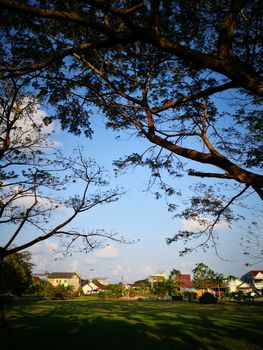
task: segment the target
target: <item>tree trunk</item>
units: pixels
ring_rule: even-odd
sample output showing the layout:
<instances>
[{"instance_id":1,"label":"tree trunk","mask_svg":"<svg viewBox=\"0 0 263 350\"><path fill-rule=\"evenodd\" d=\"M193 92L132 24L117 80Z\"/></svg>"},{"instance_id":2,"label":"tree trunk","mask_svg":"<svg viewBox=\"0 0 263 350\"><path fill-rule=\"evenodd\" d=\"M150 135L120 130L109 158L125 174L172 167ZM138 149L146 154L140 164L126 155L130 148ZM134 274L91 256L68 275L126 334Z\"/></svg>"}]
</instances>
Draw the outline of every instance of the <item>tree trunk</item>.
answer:
<instances>
[{"instance_id":1,"label":"tree trunk","mask_svg":"<svg viewBox=\"0 0 263 350\"><path fill-rule=\"evenodd\" d=\"M3 258L0 258L0 333L2 333L7 327L6 319L5 317L4 300L4 287L3 289L4 284L3 277L4 279L3 272Z\"/></svg>"}]
</instances>

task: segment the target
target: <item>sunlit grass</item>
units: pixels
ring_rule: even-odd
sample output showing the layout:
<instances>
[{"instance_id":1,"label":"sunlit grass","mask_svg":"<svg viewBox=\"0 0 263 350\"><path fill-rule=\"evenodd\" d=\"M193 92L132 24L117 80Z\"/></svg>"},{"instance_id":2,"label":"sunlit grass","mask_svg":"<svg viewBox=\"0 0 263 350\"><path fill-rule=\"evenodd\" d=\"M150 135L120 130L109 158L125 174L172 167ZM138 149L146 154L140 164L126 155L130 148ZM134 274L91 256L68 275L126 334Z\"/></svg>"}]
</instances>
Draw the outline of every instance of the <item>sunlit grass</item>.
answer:
<instances>
[{"instance_id":1,"label":"sunlit grass","mask_svg":"<svg viewBox=\"0 0 263 350\"><path fill-rule=\"evenodd\" d=\"M2 341L8 345L8 349L19 349L28 347L38 349L52 349L58 341L61 348L81 347L86 346L98 349L105 347L109 349L165 349L205 349L209 350L216 349L229 350L236 349L257 350L261 349L263 310L262 305L258 303L251 305L201 305L193 303L160 302L155 301L104 301L79 298L79 299L59 301L17 301L7 306L6 313L9 329L2 335Z\"/></svg>"}]
</instances>

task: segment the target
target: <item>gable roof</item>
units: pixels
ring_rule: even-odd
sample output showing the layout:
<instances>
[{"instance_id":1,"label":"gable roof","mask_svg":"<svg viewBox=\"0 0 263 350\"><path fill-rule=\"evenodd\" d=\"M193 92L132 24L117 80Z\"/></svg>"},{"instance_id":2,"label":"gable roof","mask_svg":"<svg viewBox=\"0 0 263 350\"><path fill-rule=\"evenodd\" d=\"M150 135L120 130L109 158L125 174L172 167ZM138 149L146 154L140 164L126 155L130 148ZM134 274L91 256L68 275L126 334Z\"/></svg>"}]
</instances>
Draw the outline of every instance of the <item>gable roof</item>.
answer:
<instances>
[{"instance_id":1,"label":"gable roof","mask_svg":"<svg viewBox=\"0 0 263 350\"><path fill-rule=\"evenodd\" d=\"M178 274L178 285L183 288L192 288L193 286L191 279L190 274Z\"/></svg>"},{"instance_id":2,"label":"gable roof","mask_svg":"<svg viewBox=\"0 0 263 350\"><path fill-rule=\"evenodd\" d=\"M260 273L263 274L263 270L253 270L249 272L254 276L255 276Z\"/></svg>"},{"instance_id":3,"label":"gable roof","mask_svg":"<svg viewBox=\"0 0 263 350\"><path fill-rule=\"evenodd\" d=\"M96 280L94 280L92 281L94 285L96 285L99 289L103 290L106 289L106 286L98 281Z\"/></svg>"},{"instance_id":4,"label":"gable roof","mask_svg":"<svg viewBox=\"0 0 263 350\"><path fill-rule=\"evenodd\" d=\"M244 289L244 290L251 289L251 287L248 283L244 282L241 283L241 284L237 286L237 289L241 290Z\"/></svg>"},{"instance_id":5,"label":"gable roof","mask_svg":"<svg viewBox=\"0 0 263 350\"><path fill-rule=\"evenodd\" d=\"M49 279L70 279L74 277L76 275L78 277L79 277L77 273L73 272L54 272L50 274L46 277Z\"/></svg>"},{"instance_id":6,"label":"gable roof","mask_svg":"<svg viewBox=\"0 0 263 350\"><path fill-rule=\"evenodd\" d=\"M88 288L92 290L94 289L94 286L100 290L105 290L107 287L103 284L96 280L86 280L88 281L84 281L86 282L82 284L82 287L84 287Z\"/></svg>"}]
</instances>

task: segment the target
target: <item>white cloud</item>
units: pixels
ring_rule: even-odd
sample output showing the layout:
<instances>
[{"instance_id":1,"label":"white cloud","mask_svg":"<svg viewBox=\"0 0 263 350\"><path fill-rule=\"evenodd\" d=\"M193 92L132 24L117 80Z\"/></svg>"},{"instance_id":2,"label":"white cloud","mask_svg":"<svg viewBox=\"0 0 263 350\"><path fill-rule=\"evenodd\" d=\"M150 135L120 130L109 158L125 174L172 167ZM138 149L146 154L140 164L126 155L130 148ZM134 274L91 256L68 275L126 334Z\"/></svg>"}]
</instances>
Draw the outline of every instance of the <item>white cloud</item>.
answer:
<instances>
[{"instance_id":1,"label":"white cloud","mask_svg":"<svg viewBox=\"0 0 263 350\"><path fill-rule=\"evenodd\" d=\"M191 220L187 220L183 219L182 221L181 219L181 230L194 231L198 231L204 229L204 226L201 226L198 222L198 221ZM215 229L219 229L224 230L228 229L227 223L223 221L219 221L215 226ZM202 218L205 220L206 220L206 218Z\"/></svg>"},{"instance_id":2,"label":"white cloud","mask_svg":"<svg viewBox=\"0 0 263 350\"><path fill-rule=\"evenodd\" d=\"M26 97L21 100L16 101L14 108L16 112L20 111L21 115L17 120L15 124L16 128L11 131L11 142L14 142L16 146L25 142L27 143L30 138L32 143L38 142L34 146L40 148L44 146L58 146L61 144L56 141L48 139L48 135L51 135L54 131L54 123L46 125L43 123L43 119L48 115L41 108L37 100L29 97ZM39 133L33 125L41 126L41 132Z\"/></svg>"},{"instance_id":3,"label":"white cloud","mask_svg":"<svg viewBox=\"0 0 263 350\"><path fill-rule=\"evenodd\" d=\"M97 251L95 255L99 258L108 259L115 259L119 257L119 250L110 245L107 246Z\"/></svg>"},{"instance_id":4,"label":"white cloud","mask_svg":"<svg viewBox=\"0 0 263 350\"><path fill-rule=\"evenodd\" d=\"M55 251L59 248L59 244L58 243L51 240L47 240L36 244L28 249L32 254L32 261L34 265L34 272L42 272L47 271L52 272L58 269L62 269L60 267L60 259L64 256L60 253L56 253Z\"/></svg>"}]
</instances>

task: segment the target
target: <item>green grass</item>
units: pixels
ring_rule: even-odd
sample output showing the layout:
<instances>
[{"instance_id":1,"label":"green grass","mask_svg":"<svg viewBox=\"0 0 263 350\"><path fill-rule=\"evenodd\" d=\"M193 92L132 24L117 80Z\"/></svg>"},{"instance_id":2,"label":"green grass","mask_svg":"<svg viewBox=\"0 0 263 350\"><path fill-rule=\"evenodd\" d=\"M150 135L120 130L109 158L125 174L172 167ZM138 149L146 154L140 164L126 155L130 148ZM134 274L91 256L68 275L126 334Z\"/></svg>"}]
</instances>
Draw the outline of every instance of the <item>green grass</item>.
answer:
<instances>
[{"instance_id":1,"label":"green grass","mask_svg":"<svg viewBox=\"0 0 263 350\"><path fill-rule=\"evenodd\" d=\"M66 349L113 349L134 350L141 349L145 350L188 349L253 350L262 349L262 332L263 308L262 304L244 305L232 304L226 305L203 305L192 303L185 303L150 301L103 301L80 298L75 300L55 301L15 301L6 307L6 316L8 323L8 328L1 336L1 344L5 344L7 349L53 349L57 348Z\"/></svg>"}]
</instances>

